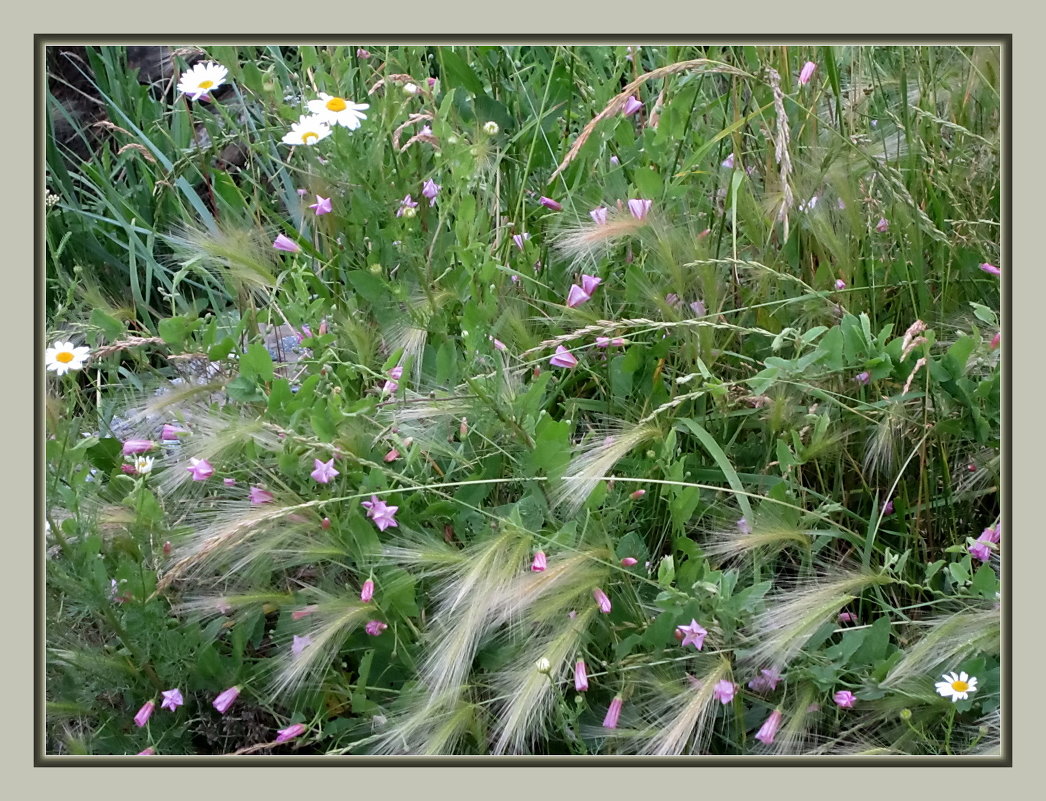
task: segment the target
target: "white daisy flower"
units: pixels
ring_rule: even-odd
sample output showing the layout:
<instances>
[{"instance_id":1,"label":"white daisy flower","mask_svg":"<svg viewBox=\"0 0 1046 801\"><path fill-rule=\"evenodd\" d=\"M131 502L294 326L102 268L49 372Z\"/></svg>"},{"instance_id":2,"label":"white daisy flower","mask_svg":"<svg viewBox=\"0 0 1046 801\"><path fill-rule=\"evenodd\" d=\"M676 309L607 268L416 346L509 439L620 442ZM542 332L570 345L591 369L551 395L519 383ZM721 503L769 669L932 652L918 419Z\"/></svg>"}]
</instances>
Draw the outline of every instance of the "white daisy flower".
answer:
<instances>
[{"instance_id":1,"label":"white daisy flower","mask_svg":"<svg viewBox=\"0 0 1046 801\"><path fill-rule=\"evenodd\" d=\"M293 123L291 131L282 138L283 143L291 145L312 145L325 138L331 134L331 130L327 122L317 115L302 115L297 123Z\"/></svg>"},{"instance_id":2,"label":"white daisy flower","mask_svg":"<svg viewBox=\"0 0 1046 801\"><path fill-rule=\"evenodd\" d=\"M225 82L228 72L227 68L212 61L205 63L197 63L189 70L181 75L177 86L178 90L196 100L212 91Z\"/></svg>"},{"instance_id":3,"label":"white daisy flower","mask_svg":"<svg viewBox=\"0 0 1046 801\"><path fill-rule=\"evenodd\" d=\"M341 125L352 130L359 128L362 120L366 119L366 115L361 112L369 108L369 104L358 104L340 97L336 97L320 92L318 100L308 101L308 108L313 114L317 115L330 125Z\"/></svg>"},{"instance_id":4,"label":"white daisy flower","mask_svg":"<svg viewBox=\"0 0 1046 801\"><path fill-rule=\"evenodd\" d=\"M90 352L89 348L85 346L74 347L71 342L56 341L50 348L45 349L46 370L54 371L61 376L70 370L81 370Z\"/></svg>"},{"instance_id":5,"label":"white daisy flower","mask_svg":"<svg viewBox=\"0 0 1046 801\"><path fill-rule=\"evenodd\" d=\"M943 697L951 696L951 701L966 700L970 692L977 691L977 678L970 676L965 672L956 673L952 672L941 676L945 680L936 683L936 691Z\"/></svg>"},{"instance_id":6,"label":"white daisy flower","mask_svg":"<svg viewBox=\"0 0 1046 801\"><path fill-rule=\"evenodd\" d=\"M153 467L154 457L140 456L135 459L134 466L137 473L142 475L150 473Z\"/></svg>"}]
</instances>

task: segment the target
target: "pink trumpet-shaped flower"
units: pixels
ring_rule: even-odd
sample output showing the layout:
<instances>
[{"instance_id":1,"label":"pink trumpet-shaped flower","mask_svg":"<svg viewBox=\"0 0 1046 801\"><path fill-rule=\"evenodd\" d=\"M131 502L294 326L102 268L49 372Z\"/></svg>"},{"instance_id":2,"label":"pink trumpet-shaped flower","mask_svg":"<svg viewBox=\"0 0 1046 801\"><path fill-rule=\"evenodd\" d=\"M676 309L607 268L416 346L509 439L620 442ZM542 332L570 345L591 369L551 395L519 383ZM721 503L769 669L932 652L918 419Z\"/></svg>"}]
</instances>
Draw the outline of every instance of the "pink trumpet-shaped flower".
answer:
<instances>
[{"instance_id":1,"label":"pink trumpet-shaped flower","mask_svg":"<svg viewBox=\"0 0 1046 801\"><path fill-rule=\"evenodd\" d=\"M128 439L123 443L122 452L125 456L138 454L147 452L153 449L155 443L151 440L139 439Z\"/></svg>"},{"instance_id":2,"label":"pink trumpet-shaped flower","mask_svg":"<svg viewBox=\"0 0 1046 801\"><path fill-rule=\"evenodd\" d=\"M602 283L602 279L596 276L585 274L581 274L581 287L585 293L589 295L593 294L598 287Z\"/></svg>"},{"instance_id":3,"label":"pink trumpet-shaped flower","mask_svg":"<svg viewBox=\"0 0 1046 801\"><path fill-rule=\"evenodd\" d=\"M751 527L745 517L740 517L737 522L737 527L740 533L744 535L750 535L752 531Z\"/></svg>"},{"instance_id":4,"label":"pink trumpet-shaped flower","mask_svg":"<svg viewBox=\"0 0 1046 801\"><path fill-rule=\"evenodd\" d=\"M730 153L724 160L721 164L722 167L730 169L734 168L735 164L735 157L734 153Z\"/></svg>"},{"instance_id":5,"label":"pink trumpet-shaped flower","mask_svg":"<svg viewBox=\"0 0 1046 801\"><path fill-rule=\"evenodd\" d=\"M547 567L547 559L545 553L539 550L535 553L531 567L531 572L543 572Z\"/></svg>"},{"instance_id":6,"label":"pink trumpet-shaped flower","mask_svg":"<svg viewBox=\"0 0 1046 801\"><path fill-rule=\"evenodd\" d=\"M400 458L400 453L396 448L392 448L384 455L383 459L386 463L390 463Z\"/></svg>"},{"instance_id":7,"label":"pink trumpet-shaped flower","mask_svg":"<svg viewBox=\"0 0 1046 801\"><path fill-rule=\"evenodd\" d=\"M729 704L733 699L736 693L737 685L728 680L724 679L717 682L713 690L713 696L724 705Z\"/></svg>"},{"instance_id":8,"label":"pink trumpet-shaped flower","mask_svg":"<svg viewBox=\"0 0 1046 801\"><path fill-rule=\"evenodd\" d=\"M597 603L600 613L607 614L611 612L611 602L609 598L603 590L599 588L593 589L593 596Z\"/></svg>"},{"instance_id":9,"label":"pink trumpet-shaped flower","mask_svg":"<svg viewBox=\"0 0 1046 801\"><path fill-rule=\"evenodd\" d=\"M219 713L224 715L236 700L240 693L240 686L233 686L220 693L214 700L212 704Z\"/></svg>"},{"instance_id":10,"label":"pink trumpet-shaped flower","mask_svg":"<svg viewBox=\"0 0 1046 801\"><path fill-rule=\"evenodd\" d=\"M629 567L633 566L638 563L638 560L632 557L625 557L620 560L620 564L624 567Z\"/></svg>"},{"instance_id":11,"label":"pink trumpet-shaped flower","mask_svg":"<svg viewBox=\"0 0 1046 801\"><path fill-rule=\"evenodd\" d=\"M363 583L360 596L361 601L365 602L370 602L374 596L375 586L373 580L369 579Z\"/></svg>"},{"instance_id":12,"label":"pink trumpet-shaped flower","mask_svg":"<svg viewBox=\"0 0 1046 801\"><path fill-rule=\"evenodd\" d=\"M223 479L223 484L226 486L235 486L237 482L234 478L227 477Z\"/></svg>"},{"instance_id":13,"label":"pink trumpet-shaped flower","mask_svg":"<svg viewBox=\"0 0 1046 801\"><path fill-rule=\"evenodd\" d=\"M318 459L314 459L314 465L315 469L309 474L317 482L325 484L341 473L333 467L334 460L333 456L329 461L325 462Z\"/></svg>"},{"instance_id":14,"label":"pink trumpet-shaped flower","mask_svg":"<svg viewBox=\"0 0 1046 801\"><path fill-rule=\"evenodd\" d=\"M163 699L161 704L161 708L168 709L173 712L179 706L183 705L184 701L182 694L178 688L161 692Z\"/></svg>"},{"instance_id":15,"label":"pink trumpet-shaped flower","mask_svg":"<svg viewBox=\"0 0 1046 801\"><path fill-rule=\"evenodd\" d=\"M626 116L633 115L643 108L643 103L634 96L630 96L623 105L621 113Z\"/></svg>"},{"instance_id":16,"label":"pink trumpet-shaped flower","mask_svg":"<svg viewBox=\"0 0 1046 801\"><path fill-rule=\"evenodd\" d=\"M155 700L149 700L143 705L134 717L134 722L139 728L144 727L150 718L155 708Z\"/></svg>"},{"instance_id":17,"label":"pink trumpet-shaped flower","mask_svg":"<svg viewBox=\"0 0 1046 801\"><path fill-rule=\"evenodd\" d=\"M840 291L846 288L847 284L841 279L836 279L834 286L835 286L835 289Z\"/></svg>"},{"instance_id":18,"label":"pink trumpet-shaped flower","mask_svg":"<svg viewBox=\"0 0 1046 801\"><path fill-rule=\"evenodd\" d=\"M555 347L555 356L548 360L550 364L556 367L562 367L573 368L577 366L577 361L571 352L561 345Z\"/></svg>"},{"instance_id":19,"label":"pink trumpet-shaped flower","mask_svg":"<svg viewBox=\"0 0 1046 801\"><path fill-rule=\"evenodd\" d=\"M358 48L356 52L357 57L365 60L371 58L371 53L367 50L363 48Z\"/></svg>"},{"instance_id":20,"label":"pink trumpet-shaped flower","mask_svg":"<svg viewBox=\"0 0 1046 801\"><path fill-rule=\"evenodd\" d=\"M698 650L702 649L704 640L708 633L696 620L692 619L691 623L687 626L679 625L676 630L684 635L680 645L685 646L691 643Z\"/></svg>"},{"instance_id":21,"label":"pink trumpet-shaped flower","mask_svg":"<svg viewBox=\"0 0 1046 801\"><path fill-rule=\"evenodd\" d=\"M875 228L877 232L884 233L888 230L889 226L889 221L885 218L880 218Z\"/></svg>"},{"instance_id":22,"label":"pink trumpet-shaped flower","mask_svg":"<svg viewBox=\"0 0 1046 801\"><path fill-rule=\"evenodd\" d=\"M612 700L609 706L603 722L603 726L609 729L613 729L617 728L618 723L623 703L623 699L619 696L615 696Z\"/></svg>"},{"instance_id":23,"label":"pink trumpet-shaped flower","mask_svg":"<svg viewBox=\"0 0 1046 801\"><path fill-rule=\"evenodd\" d=\"M331 198L324 198L316 194L316 203L308 206L315 211L316 216L318 216L332 212L332 202Z\"/></svg>"},{"instance_id":24,"label":"pink trumpet-shaped flower","mask_svg":"<svg viewBox=\"0 0 1046 801\"><path fill-rule=\"evenodd\" d=\"M282 234L278 234L273 243L273 248L281 251L297 253L301 251L301 247L295 242Z\"/></svg>"},{"instance_id":25,"label":"pink trumpet-shaped flower","mask_svg":"<svg viewBox=\"0 0 1046 801\"><path fill-rule=\"evenodd\" d=\"M748 687L757 692L769 692L774 691L782 677L775 667L761 670L759 675L748 682Z\"/></svg>"},{"instance_id":26,"label":"pink trumpet-shaped flower","mask_svg":"<svg viewBox=\"0 0 1046 801\"><path fill-rule=\"evenodd\" d=\"M249 491L249 499L251 504L258 505L272 502L274 498L273 494L262 488L252 486Z\"/></svg>"},{"instance_id":27,"label":"pink trumpet-shaped flower","mask_svg":"<svg viewBox=\"0 0 1046 801\"><path fill-rule=\"evenodd\" d=\"M653 201L648 199L629 199L628 206L630 212L636 220L644 220L651 208Z\"/></svg>"},{"instance_id":28,"label":"pink trumpet-shaped flower","mask_svg":"<svg viewBox=\"0 0 1046 801\"><path fill-rule=\"evenodd\" d=\"M429 201L429 205L431 206L435 205L435 200L442 186L437 184L431 179L427 179L423 184L422 193Z\"/></svg>"},{"instance_id":29,"label":"pink trumpet-shaped flower","mask_svg":"<svg viewBox=\"0 0 1046 801\"><path fill-rule=\"evenodd\" d=\"M371 500L360 503L367 511L367 516L373 521L380 531L383 531L390 527L399 527L394 515L398 510L398 506L390 506L373 494Z\"/></svg>"},{"instance_id":30,"label":"pink trumpet-shaped flower","mask_svg":"<svg viewBox=\"0 0 1046 801\"><path fill-rule=\"evenodd\" d=\"M318 605L310 605L294 611L291 614L292 620L299 620L314 613L318 609Z\"/></svg>"},{"instance_id":31,"label":"pink trumpet-shaped flower","mask_svg":"<svg viewBox=\"0 0 1046 801\"><path fill-rule=\"evenodd\" d=\"M539 200L540 204L554 211L562 211L562 205L556 201L546 196L541 196Z\"/></svg>"},{"instance_id":32,"label":"pink trumpet-shaped flower","mask_svg":"<svg viewBox=\"0 0 1046 801\"><path fill-rule=\"evenodd\" d=\"M192 456L189 466L185 469L192 474L192 481L203 481L213 475L214 469L212 465L205 459L199 459Z\"/></svg>"},{"instance_id":33,"label":"pink trumpet-shaped flower","mask_svg":"<svg viewBox=\"0 0 1046 801\"><path fill-rule=\"evenodd\" d=\"M755 736L756 739L767 745L771 745L781 724L783 715L780 709L775 709L763 724Z\"/></svg>"},{"instance_id":34,"label":"pink trumpet-shaped flower","mask_svg":"<svg viewBox=\"0 0 1046 801\"><path fill-rule=\"evenodd\" d=\"M157 753L153 747L148 747L140 752L136 755L154 755Z\"/></svg>"},{"instance_id":35,"label":"pink trumpet-shaped flower","mask_svg":"<svg viewBox=\"0 0 1046 801\"><path fill-rule=\"evenodd\" d=\"M182 434L189 433L185 430L169 424L165 424L162 429L161 434L161 440L168 441L173 441L177 440L178 436Z\"/></svg>"},{"instance_id":36,"label":"pink trumpet-shaped flower","mask_svg":"<svg viewBox=\"0 0 1046 801\"><path fill-rule=\"evenodd\" d=\"M591 299L591 295L585 292L582 287L576 284L572 284L568 293L566 304L568 308L575 308L585 303Z\"/></svg>"},{"instance_id":37,"label":"pink trumpet-shaped flower","mask_svg":"<svg viewBox=\"0 0 1046 801\"><path fill-rule=\"evenodd\" d=\"M1001 276L1001 269L989 263L981 263L978 268L987 273L997 276Z\"/></svg>"},{"instance_id":38,"label":"pink trumpet-shaped flower","mask_svg":"<svg viewBox=\"0 0 1046 801\"><path fill-rule=\"evenodd\" d=\"M400 203L400 206L395 216L400 217L406 213L409 216L413 216L413 211L419 204L415 201L413 201L411 195L407 194Z\"/></svg>"},{"instance_id":39,"label":"pink trumpet-shaped flower","mask_svg":"<svg viewBox=\"0 0 1046 801\"><path fill-rule=\"evenodd\" d=\"M798 80L801 85L807 84L813 75L817 65L813 62L809 61L804 64L801 70Z\"/></svg>"},{"instance_id":40,"label":"pink trumpet-shaped flower","mask_svg":"<svg viewBox=\"0 0 1046 801\"><path fill-rule=\"evenodd\" d=\"M530 234L525 232L521 234L516 234L512 236L512 241L520 251L524 251L524 242L530 238Z\"/></svg>"},{"instance_id":41,"label":"pink trumpet-shaped flower","mask_svg":"<svg viewBox=\"0 0 1046 801\"><path fill-rule=\"evenodd\" d=\"M612 339L608 337L597 336L595 339L596 346L602 348L606 348L611 346L622 347L628 344L624 338L618 337Z\"/></svg>"},{"instance_id":42,"label":"pink trumpet-shaped flower","mask_svg":"<svg viewBox=\"0 0 1046 801\"><path fill-rule=\"evenodd\" d=\"M857 700L855 695L851 692L847 690L842 690L836 692L833 696L833 701L841 708L852 708Z\"/></svg>"},{"instance_id":43,"label":"pink trumpet-shaped flower","mask_svg":"<svg viewBox=\"0 0 1046 801\"><path fill-rule=\"evenodd\" d=\"M578 660L575 665L574 678L576 692L583 692L589 689L586 666L584 660Z\"/></svg>"},{"instance_id":44,"label":"pink trumpet-shaped flower","mask_svg":"<svg viewBox=\"0 0 1046 801\"><path fill-rule=\"evenodd\" d=\"M495 349L503 352L507 352L507 348L503 342L496 338L491 335L489 338L493 345Z\"/></svg>"},{"instance_id":45,"label":"pink trumpet-shaped flower","mask_svg":"<svg viewBox=\"0 0 1046 801\"><path fill-rule=\"evenodd\" d=\"M854 381L860 384L865 385L869 384L870 378L870 372L864 371L854 376Z\"/></svg>"},{"instance_id":46,"label":"pink trumpet-shaped flower","mask_svg":"<svg viewBox=\"0 0 1046 801\"><path fill-rule=\"evenodd\" d=\"M368 635L375 636L379 636L388 627L386 623L376 620L371 620L365 626L365 630Z\"/></svg>"},{"instance_id":47,"label":"pink trumpet-shaped flower","mask_svg":"<svg viewBox=\"0 0 1046 801\"><path fill-rule=\"evenodd\" d=\"M286 728L278 730L275 742L282 743L297 737L304 733L308 729L305 725L300 723L296 723Z\"/></svg>"},{"instance_id":48,"label":"pink trumpet-shaped flower","mask_svg":"<svg viewBox=\"0 0 1046 801\"><path fill-rule=\"evenodd\" d=\"M291 651L294 656L300 655L304 649L312 644L312 639L308 636L293 635Z\"/></svg>"},{"instance_id":49,"label":"pink trumpet-shaped flower","mask_svg":"<svg viewBox=\"0 0 1046 801\"><path fill-rule=\"evenodd\" d=\"M597 225L605 225L607 221L608 208L604 206L593 209L589 213L590 216Z\"/></svg>"},{"instance_id":50,"label":"pink trumpet-shaped flower","mask_svg":"<svg viewBox=\"0 0 1046 801\"><path fill-rule=\"evenodd\" d=\"M838 623L846 623L848 622L853 623L858 623L858 617L854 613L848 612L843 612L838 614Z\"/></svg>"},{"instance_id":51,"label":"pink trumpet-shaped flower","mask_svg":"<svg viewBox=\"0 0 1046 801\"><path fill-rule=\"evenodd\" d=\"M571 369L577 366L578 360L566 349L561 345L556 348L555 355L550 358L550 363L554 366Z\"/></svg>"},{"instance_id":52,"label":"pink trumpet-shaped flower","mask_svg":"<svg viewBox=\"0 0 1046 801\"><path fill-rule=\"evenodd\" d=\"M1001 338L1001 332L996 332L991 341L989 347L991 351L998 348L1000 344Z\"/></svg>"},{"instance_id":53,"label":"pink trumpet-shaped flower","mask_svg":"<svg viewBox=\"0 0 1046 801\"><path fill-rule=\"evenodd\" d=\"M630 493L630 498L634 500L638 500L645 496L647 491L644 489L640 489Z\"/></svg>"}]
</instances>

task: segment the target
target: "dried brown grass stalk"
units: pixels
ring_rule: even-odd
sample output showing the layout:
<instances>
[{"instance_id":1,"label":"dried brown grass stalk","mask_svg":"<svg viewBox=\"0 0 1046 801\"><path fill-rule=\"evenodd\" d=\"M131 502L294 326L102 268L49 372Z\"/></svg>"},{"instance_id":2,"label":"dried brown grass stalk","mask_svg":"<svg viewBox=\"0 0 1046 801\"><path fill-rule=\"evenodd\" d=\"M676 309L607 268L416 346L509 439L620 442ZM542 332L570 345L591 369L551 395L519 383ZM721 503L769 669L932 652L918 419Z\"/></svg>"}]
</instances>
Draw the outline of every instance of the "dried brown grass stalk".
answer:
<instances>
[{"instance_id":1,"label":"dried brown grass stalk","mask_svg":"<svg viewBox=\"0 0 1046 801\"><path fill-rule=\"evenodd\" d=\"M439 139L434 136L419 133L412 136L403 144L400 144L400 140L405 130L411 126L419 122L426 121L430 122L434 119L433 115L426 113L411 113L408 120L396 128L393 134L393 145L396 152L401 152L417 141L423 141L439 149Z\"/></svg>"},{"instance_id":2,"label":"dried brown grass stalk","mask_svg":"<svg viewBox=\"0 0 1046 801\"><path fill-rule=\"evenodd\" d=\"M137 337L131 336L126 339L120 340L97 350L91 354L91 359L99 359L121 350L134 347L151 344L164 344L164 340L160 337Z\"/></svg>"},{"instance_id":3,"label":"dried brown grass stalk","mask_svg":"<svg viewBox=\"0 0 1046 801\"><path fill-rule=\"evenodd\" d=\"M641 75L631 82L600 112L586 125L559 165L550 177L549 183L553 182L576 157L587 140L600 122L620 112L628 98L632 96L636 90L648 81L683 72L699 71L700 72L729 74L745 78L754 78L751 74L729 65L707 59L693 59L668 65Z\"/></svg>"}]
</instances>

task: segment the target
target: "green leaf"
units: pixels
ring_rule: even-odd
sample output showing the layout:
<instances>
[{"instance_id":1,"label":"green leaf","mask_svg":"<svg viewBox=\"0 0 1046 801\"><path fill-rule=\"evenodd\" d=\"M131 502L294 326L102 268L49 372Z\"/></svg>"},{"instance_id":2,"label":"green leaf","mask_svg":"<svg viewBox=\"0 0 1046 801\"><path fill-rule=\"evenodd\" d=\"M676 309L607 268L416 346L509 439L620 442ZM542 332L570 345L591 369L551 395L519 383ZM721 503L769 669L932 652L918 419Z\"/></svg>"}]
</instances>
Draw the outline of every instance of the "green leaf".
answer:
<instances>
[{"instance_id":1,"label":"green leaf","mask_svg":"<svg viewBox=\"0 0 1046 801\"><path fill-rule=\"evenodd\" d=\"M239 361L241 376L266 382L272 382L274 375L272 358L265 346L259 343L253 343L248 346L246 353L242 355Z\"/></svg>"},{"instance_id":2,"label":"green leaf","mask_svg":"<svg viewBox=\"0 0 1046 801\"><path fill-rule=\"evenodd\" d=\"M158 332L161 338L169 345L173 347L180 347L192 329L191 322L187 317L181 316L166 318L160 321L158 325Z\"/></svg>"},{"instance_id":3,"label":"green leaf","mask_svg":"<svg viewBox=\"0 0 1046 801\"><path fill-rule=\"evenodd\" d=\"M123 335L126 330L126 326L119 320L99 308L94 308L91 313L90 320L91 324L99 328L107 338L114 340L118 339Z\"/></svg>"},{"instance_id":4,"label":"green leaf","mask_svg":"<svg viewBox=\"0 0 1046 801\"><path fill-rule=\"evenodd\" d=\"M449 47L438 48L440 60L442 64L447 87L458 85L462 86L474 95L485 95L484 86L480 79L469 65Z\"/></svg>"},{"instance_id":5,"label":"green leaf","mask_svg":"<svg viewBox=\"0 0 1046 801\"><path fill-rule=\"evenodd\" d=\"M736 499L746 519L754 519L751 507L742 484L733 466L723 450L711 435L699 424L695 420L688 418L681 418L676 421L676 426L682 425L695 436L723 472L730 486L734 490Z\"/></svg>"},{"instance_id":6,"label":"green leaf","mask_svg":"<svg viewBox=\"0 0 1046 801\"><path fill-rule=\"evenodd\" d=\"M890 619L886 616L881 616L869 627L862 643L853 655L851 663L864 664L873 664L885 658L891 631Z\"/></svg>"},{"instance_id":7,"label":"green leaf","mask_svg":"<svg viewBox=\"0 0 1046 801\"><path fill-rule=\"evenodd\" d=\"M977 571L974 575L969 588L972 593L978 595L989 598L994 598L995 594L999 591L999 583L998 578L994 570L989 564L984 563Z\"/></svg>"},{"instance_id":8,"label":"green leaf","mask_svg":"<svg viewBox=\"0 0 1046 801\"><path fill-rule=\"evenodd\" d=\"M246 376L240 375L227 384L225 389L230 399L241 402L256 402L265 400L265 395L254 380Z\"/></svg>"}]
</instances>

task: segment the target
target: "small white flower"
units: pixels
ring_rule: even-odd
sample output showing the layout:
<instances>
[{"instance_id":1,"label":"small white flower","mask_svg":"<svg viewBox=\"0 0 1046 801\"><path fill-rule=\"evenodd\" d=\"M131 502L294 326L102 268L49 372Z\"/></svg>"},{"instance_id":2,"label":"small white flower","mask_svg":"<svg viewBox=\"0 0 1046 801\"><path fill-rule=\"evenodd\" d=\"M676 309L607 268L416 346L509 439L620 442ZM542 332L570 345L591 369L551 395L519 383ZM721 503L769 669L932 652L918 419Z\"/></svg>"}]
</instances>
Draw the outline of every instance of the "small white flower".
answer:
<instances>
[{"instance_id":1,"label":"small white flower","mask_svg":"<svg viewBox=\"0 0 1046 801\"><path fill-rule=\"evenodd\" d=\"M366 119L366 115L361 112L369 108L369 104L358 104L340 97L336 97L320 92L318 100L309 101L308 108L313 114L318 116L330 125L338 124L353 130L359 128L362 120Z\"/></svg>"},{"instance_id":2,"label":"small white flower","mask_svg":"<svg viewBox=\"0 0 1046 801\"><path fill-rule=\"evenodd\" d=\"M227 68L214 62L196 63L191 69L181 75L177 86L178 90L196 100L212 91L225 82L228 72Z\"/></svg>"},{"instance_id":3,"label":"small white flower","mask_svg":"<svg viewBox=\"0 0 1046 801\"><path fill-rule=\"evenodd\" d=\"M941 676L945 680L936 683L936 691L943 697L951 696L952 702L968 699L968 693L976 691L977 687L977 678L970 676L965 672L961 672L957 675L954 671Z\"/></svg>"},{"instance_id":4,"label":"small white flower","mask_svg":"<svg viewBox=\"0 0 1046 801\"><path fill-rule=\"evenodd\" d=\"M60 376L71 370L81 370L90 352L89 348L85 346L74 347L71 342L56 341L50 348L45 349L45 357L46 369L55 372Z\"/></svg>"},{"instance_id":5,"label":"small white flower","mask_svg":"<svg viewBox=\"0 0 1046 801\"><path fill-rule=\"evenodd\" d=\"M326 121L317 115L302 115L297 123L292 123L291 131L282 138L283 143L291 145L312 145L325 138L331 134L331 130Z\"/></svg>"},{"instance_id":6,"label":"small white flower","mask_svg":"<svg viewBox=\"0 0 1046 801\"><path fill-rule=\"evenodd\" d=\"M403 85L402 90L404 94L410 96L417 95L420 91L419 87L413 83L407 83Z\"/></svg>"},{"instance_id":7,"label":"small white flower","mask_svg":"<svg viewBox=\"0 0 1046 801\"><path fill-rule=\"evenodd\" d=\"M154 461L153 457L143 456L136 457L134 464L136 473L144 475L152 471Z\"/></svg>"},{"instance_id":8,"label":"small white flower","mask_svg":"<svg viewBox=\"0 0 1046 801\"><path fill-rule=\"evenodd\" d=\"M483 131L489 135L496 135L500 129L497 123L493 121L487 121L482 127Z\"/></svg>"},{"instance_id":9,"label":"small white flower","mask_svg":"<svg viewBox=\"0 0 1046 801\"><path fill-rule=\"evenodd\" d=\"M545 674L549 673L551 669L551 663L547 658L543 657L536 661L535 666L538 672Z\"/></svg>"}]
</instances>

